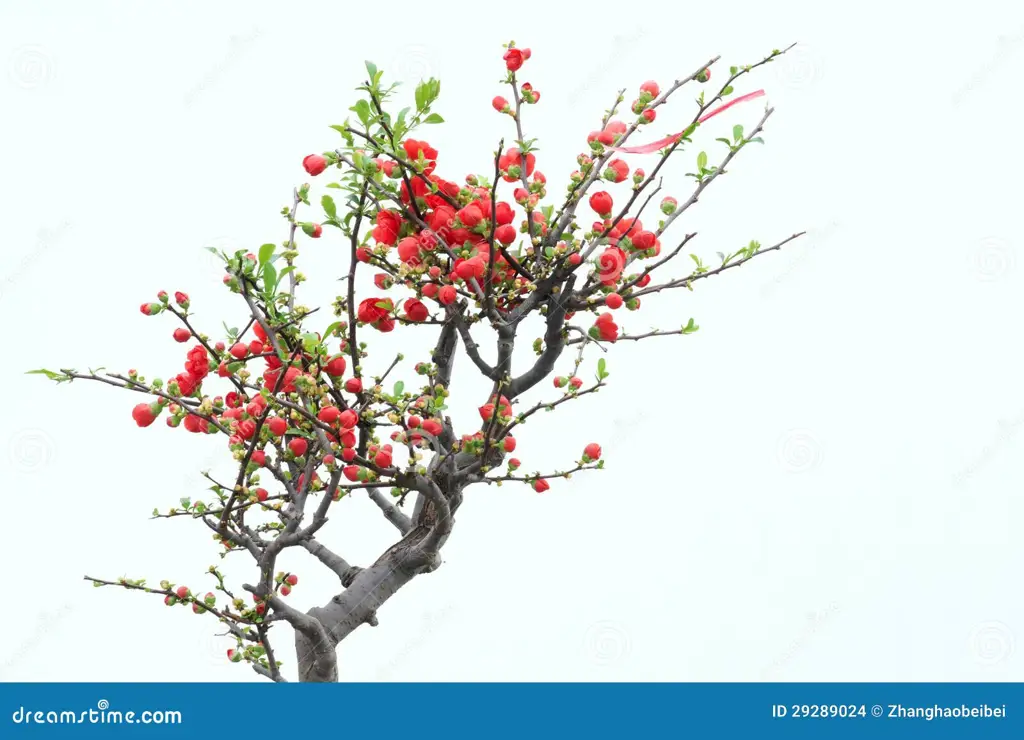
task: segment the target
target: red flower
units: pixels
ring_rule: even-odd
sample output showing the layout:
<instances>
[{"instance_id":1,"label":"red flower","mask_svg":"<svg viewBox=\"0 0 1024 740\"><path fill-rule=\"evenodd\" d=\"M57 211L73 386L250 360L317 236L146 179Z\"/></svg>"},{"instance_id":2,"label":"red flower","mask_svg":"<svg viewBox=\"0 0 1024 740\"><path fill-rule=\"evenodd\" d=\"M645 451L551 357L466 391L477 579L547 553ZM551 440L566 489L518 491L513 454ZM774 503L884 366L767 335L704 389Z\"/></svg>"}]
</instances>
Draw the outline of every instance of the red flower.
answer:
<instances>
[{"instance_id":1,"label":"red flower","mask_svg":"<svg viewBox=\"0 0 1024 740\"><path fill-rule=\"evenodd\" d=\"M376 220L376 225L371 235L380 243L385 244L390 246L395 244L401 224L401 220L400 216L397 212L386 210L382 210L377 213Z\"/></svg>"},{"instance_id":2,"label":"red flower","mask_svg":"<svg viewBox=\"0 0 1024 740\"><path fill-rule=\"evenodd\" d=\"M439 290L438 297L439 302L445 306L453 304L457 299L457 291L452 285L446 285Z\"/></svg>"},{"instance_id":3,"label":"red flower","mask_svg":"<svg viewBox=\"0 0 1024 740\"><path fill-rule=\"evenodd\" d=\"M504 225L511 224L514 219L514 212L511 206L505 202L499 202L496 207L496 221L497 225Z\"/></svg>"},{"instance_id":4,"label":"red flower","mask_svg":"<svg viewBox=\"0 0 1024 740\"><path fill-rule=\"evenodd\" d=\"M473 202L458 211L458 218L465 227L470 229L477 225L484 217L478 202Z\"/></svg>"},{"instance_id":5,"label":"red flower","mask_svg":"<svg viewBox=\"0 0 1024 740\"><path fill-rule=\"evenodd\" d=\"M346 358L340 354L333 357L324 367L324 371L329 375L335 377L339 377L344 374L346 367Z\"/></svg>"},{"instance_id":6,"label":"red flower","mask_svg":"<svg viewBox=\"0 0 1024 740\"><path fill-rule=\"evenodd\" d=\"M327 161L323 156L316 154L307 155L303 160L303 166L309 175L316 176L322 173L327 168Z\"/></svg>"},{"instance_id":7,"label":"red flower","mask_svg":"<svg viewBox=\"0 0 1024 740\"><path fill-rule=\"evenodd\" d=\"M654 80L650 80L643 83L640 88L641 93L646 92L653 98L657 97L660 91L658 84Z\"/></svg>"},{"instance_id":8,"label":"red flower","mask_svg":"<svg viewBox=\"0 0 1024 740\"><path fill-rule=\"evenodd\" d=\"M181 396L186 397L192 395L199 384L199 380L189 373L179 373L173 380L178 384L180 393Z\"/></svg>"},{"instance_id":9,"label":"red flower","mask_svg":"<svg viewBox=\"0 0 1024 740\"><path fill-rule=\"evenodd\" d=\"M429 312L427 308L422 302L415 298L409 298L404 305L405 312L410 321L421 322L428 318Z\"/></svg>"},{"instance_id":10,"label":"red flower","mask_svg":"<svg viewBox=\"0 0 1024 740\"><path fill-rule=\"evenodd\" d=\"M264 372L264 385L268 390L288 393L292 393L296 391L296 387L293 382L300 374L299 370L294 367L288 367L285 371L284 377L281 381L281 387L277 388L280 372L280 370L268 370Z\"/></svg>"},{"instance_id":11,"label":"red flower","mask_svg":"<svg viewBox=\"0 0 1024 740\"><path fill-rule=\"evenodd\" d=\"M390 314L394 312L394 305L390 298L367 298L360 303L357 310L357 316L359 321L366 323L383 332L391 331L394 325L390 318Z\"/></svg>"},{"instance_id":12,"label":"red flower","mask_svg":"<svg viewBox=\"0 0 1024 740\"><path fill-rule=\"evenodd\" d=\"M596 333L596 337L606 341L615 341L618 337L618 327L615 323L611 313L604 313L599 316L594 326L591 330L591 336Z\"/></svg>"},{"instance_id":13,"label":"red flower","mask_svg":"<svg viewBox=\"0 0 1024 740\"><path fill-rule=\"evenodd\" d=\"M591 194L589 201L591 208L603 218L609 217L613 207L613 201L611 195L604 191Z\"/></svg>"},{"instance_id":14,"label":"red flower","mask_svg":"<svg viewBox=\"0 0 1024 740\"><path fill-rule=\"evenodd\" d=\"M133 419L139 427L147 427L153 423L156 418L156 416L150 404L140 403L133 408L132 415Z\"/></svg>"},{"instance_id":15,"label":"red flower","mask_svg":"<svg viewBox=\"0 0 1024 740\"><path fill-rule=\"evenodd\" d=\"M499 158L499 170L506 171L513 166L524 167L522 152L517 148L513 147ZM536 162L536 157L531 153L527 153L525 160L525 173L527 177L533 174ZM514 182L520 178L508 174L504 174L503 179L508 182Z\"/></svg>"},{"instance_id":16,"label":"red flower","mask_svg":"<svg viewBox=\"0 0 1024 740\"><path fill-rule=\"evenodd\" d=\"M514 72L521 68L522 65L526 58L522 49L510 48L502 55L508 70Z\"/></svg>"},{"instance_id":17,"label":"red flower","mask_svg":"<svg viewBox=\"0 0 1024 740\"><path fill-rule=\"evenodd\" d=\"M429 176L433 171L436 166L436 160L438 156L438 152L425 141L419 141L412 139L408 139L403 143L403 147L407 156L411 160L416 161L421 153L428 164L424 170L424 174ZM422 185L426 186L422 181L417 179L413 180L414 190L417 180Z\"/></svg>"},{"instance_id":18,"label":"red flower","mask_svg":"<svg viewBox=\"0 0 1024 740\"><path fill-rule=\"evenodd\" d=\"M495 231L495 238L504 245L509 245L515 240L517 232L513 226L505 224L497 227Z\"/></svg>"},{"instance_id":19,"label":"red flower","mask_svg":"<svg viewBox=\"0 0 1024 740\"><path fill-rule=\"evenodd\" d=\"M614 159L609 163L605 173L605 178L617 183L624 181L629 176L629 166L624 160L618 159Z\"/></svg>"},{"instance_id":20,"label":"red flower","mask_svg":"<svg viewBox=\"0 0 1024 740\"><path fill-rule=\"evenodd\" d=\"M188 351L185 366L186 371L191 375L198 380L205 378L209 372L209 356L204 346L198 345Z\"/></svg>"}]
</instances>

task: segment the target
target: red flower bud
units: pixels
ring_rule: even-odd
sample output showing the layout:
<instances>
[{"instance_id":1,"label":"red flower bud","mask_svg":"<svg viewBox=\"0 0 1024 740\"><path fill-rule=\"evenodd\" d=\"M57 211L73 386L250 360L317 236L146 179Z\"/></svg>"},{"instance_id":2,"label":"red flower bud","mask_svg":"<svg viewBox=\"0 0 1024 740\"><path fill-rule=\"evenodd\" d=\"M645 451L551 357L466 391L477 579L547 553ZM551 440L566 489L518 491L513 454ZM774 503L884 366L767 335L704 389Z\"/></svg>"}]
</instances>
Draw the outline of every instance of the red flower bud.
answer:
<instances>
[{"instance_id":1,"label":"red flower bud","mask_svg":"<svg viewBox=\"0 0 1024 740\"><path fill-rule=\"evenodd\" d=\"M303 159L303 166L309 175L316 176L322 173L327 168L327 161L322 155L314 154L310 154Z\"/></svg>"},{"instance_id":2,"label":"red flower bud","mask_svg":"<svg viewBox=\"0 0 1024 740\"><path fill-rule=\"evenodd\" d=\"M533 484L533 488L536 492L541 493L548 491L550 487L548 483L545 479L536 479Z\"/></svg>"},{"instance_id":3,"label":"red flower bud","mask_svg":"<svg viewBox=\"0 0 1024 740\"><path fill-rule=\"evenodd\" d=\"M346 381L344 387L347 392L355 394L362 392L362 383L360 378L353 377Z\"/></svg>"},{"instance_id":4,"label":"red flower bud","mask_svg":"<svg viewBox=\"0 0 1024 740\"><path fill-rule=\"evenodd\" d=\"M308 443L304 438L296 437L289 441L288 445L288 449L297 457L304 455L308 448Z\"/></svg>"}]
</instances>

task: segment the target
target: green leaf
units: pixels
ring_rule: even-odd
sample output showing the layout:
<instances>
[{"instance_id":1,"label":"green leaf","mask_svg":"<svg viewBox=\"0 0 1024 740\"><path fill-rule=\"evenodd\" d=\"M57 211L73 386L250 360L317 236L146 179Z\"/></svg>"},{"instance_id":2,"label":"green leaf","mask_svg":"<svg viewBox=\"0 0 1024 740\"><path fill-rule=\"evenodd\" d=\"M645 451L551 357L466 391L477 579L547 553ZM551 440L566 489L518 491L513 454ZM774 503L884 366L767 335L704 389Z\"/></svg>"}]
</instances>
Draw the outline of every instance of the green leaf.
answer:
<instances>
[{"instance_id":1,"label":"green leaf","mask_svg":"<svg viewBox=\"0 0 1024 740\"><path fill-rule=\"evenodd\" d=\"M375 79L378 73L378 70L375 64L368 60L366 60L365 65L369 78L371 81Z\"/></svg>"},{"instance_id":2,"label":"green leaf","mask_svg":"<svg viewBox=\"0 0 1024 740\"><path fill-rule=\"evenodd\" d=\"M259 264L263 265L270 261L276 246L276 244L268 243L261 246L258 255Z\"/></svg>"},{"instance_id":3,"label":"green leaf","mask_svg":"<svg viewBox=\"0 0 1024 740\"><path fill-rule=\"evenodd\" d=\"M152 512L152 516L156 517L159 516L159 510L156 508L154 508Z\"/></svg>"},{"instance_id":4,"label":"green leaf","mask_svg":"<svg viewBox=\"0 0 1024 740\"><path fill-rule=\"evenodd\" d=\"M326 194L322 196L321 203L327 216L331 219L337 219L337 211L336 206L332 197Z\"/></svg>"},{"instance_id":5,"label":"green leaf","mask_svg":"<svg viewBox=\"0 0 1024 740\"><path fill-rule=\"evenodd\" d=\"M743 136L743 126L738 124L733 127L733 136L735 141L738 142L742 140Z\"/></svg>"},{"instance_id":6,"label":"green leaf","mask_svg":"<svg viewBox=\"0 0 1024 740\"><path fill-rule=\"evenodd\" d=\"M277 281L277 274L276 269L273 264L268 262L263 267L264 294L268 299L276 293Z\"/></svg>"},{"instance_id":7,"label":"green leaf","mask_svg":"<svg viewBox=\"0 0 1024 740\"><path fill-rule=\"evenodd\" d=\"M320 342L316 334L310 333L302 334L303 347L308 352L313 352Z\"/></svg>"},{"instance_id":8,"label":"green leaf","mask_svg":"<svg viewBox=\"0 0 1024 740\"><path fill-rule=\"evenodd\" d=\"M343 321L335 321L327 327L323 334L324 338L332 336L336 329L342 325Z\"/></svg>"},{"instance_id":9,"label":"green leaf","mask_svg":"<svg viewBox=\"0 0 1024 740\"><path fill-rule=\"evenodd\" d=\"M425 124L434 124L443 123L444 119L440 115L436 113L431 113L424 121Z\"/></svg>"},{"instance_id":10,"label":"green leaf","mask_svg":"<svg viewBox=\"0 0 1024 740\"><path fill-rule=\"evenodd\" d=\"M697 162L697 166L699 170L703 171L706 167L708 159L706 152L702 152L698 155Z\"/></svg>"},{"instance_id":11,"label":"green leaf","mask_svg":"<svg viewBox=\"0 0 1024 740\"><path fill-rule=\"evenodd\" d=\"M416 88L415 97L416 107L418 111L422 111L426 107L427 91L426 83L420 83Z\"/></svg>"},{"instance_id":12,"label":"green leaf","mask_svg":"<svg viewBox=\"0 0 1024 740\"><path fill-rule=\"evenodd\" d=\"M723 97L728 95L732 93L734 89L731 85L729 86L728 86L723 90L721 94Z\"/></svg>"},{"instance_id":13,"label":"green leaf","mask_svg":"<svg viewBox=\"0 0 1024 740\"><path fill-rule=\"evenodd\" d=\"M404 381L397 381L395 384L393 394L396 398L397 397L401 396L404 390Z\"/></svg>"},{"instance_id":14,"label":"green leaf","mask_svg":"<svg viewBox=\"0 0 1024 740\"><path fill-rule=\"evenodd\" d=\"M296 270L296 266L294 264L283 269L278 275L278 283L280 283L286 275Z\"/></svg>"},{"instance_id":15,"label":"green leaf","mask_svg":"<svg viewBox=\"0 0 1024 740\"><path fill-rule=\"evenodd\" d=\"M699 329L699 326L695 324L694 319L690 318L686 326L682 328L682 333L685 335L691 334L695 332Z\"/></svg>"},{"instance_id":16,"label":"green leaf","mask_svg":"<svg viewBox=\"0 0 1024 740\"><path fill-rule=\"evenodd\" d=\"M598 379L601 380L609 376L606 370L606 362L604 358L600 358L598 362Z\"/></svg>"},{"instance_id":17,"label":"green leaf","mask_svg":"<svg viewBox=\"0 0 1024 740\"><path fill-rule=\"evenodd\" d=\"M343 187L341 184L337 183L330 183L326 185L327 188L338 189L342 189Z\"/></svg>"},{"instance_id":18,"label":"green leaf","mask_svg":"<svg viewBox=\"0 0 1024 740\"><path fill-rule=\"evenodd\" d=\"M730 66L730 74L731 76L736 75L738 71L738 67L734 66Z\"/></svg>"},{"instance_id":19,"label":"green leaf","mask_svg":"<svg viewBox=\"0 0 1024 740\"><path fill-rule=\"evenodd\" d=\"M755 137L748 140L748 142L753 142L765 144L763 138L759 137Z\"/></svg>"},{"instance_id":20,"label":"green leaf","mask_svg":"<svg viewBox=\"0 0 1024 740\"><path fill-rule=\"evenodd\" d=\"M187 509L190 508L191 503L191 499L186 497L180 499L180 502L183 508Z\"/></svg>"},{"instance_id":21,"label":"green leaf","mask_svg":"<svg viewBox=\"0 0 1024 740\"><path fill-rule=\"evenodd\" d=\"M368 125L371 115L371 111L369 103L365 100L360 100L349 109L355 112L364 126Z\"/></svg>"},{"instance_id":22,"label":"green leaf","mask_svg":"<svg viewBox=\"0 0 1024 740\"><path fill-rule=\"evenodd\" d=\"M35 370L29 371L25 374L38 374L45 375L48 379L55 380L60 380L65 377L62 373L57 373L44 369Z\"/></svg>"}]
</instances>

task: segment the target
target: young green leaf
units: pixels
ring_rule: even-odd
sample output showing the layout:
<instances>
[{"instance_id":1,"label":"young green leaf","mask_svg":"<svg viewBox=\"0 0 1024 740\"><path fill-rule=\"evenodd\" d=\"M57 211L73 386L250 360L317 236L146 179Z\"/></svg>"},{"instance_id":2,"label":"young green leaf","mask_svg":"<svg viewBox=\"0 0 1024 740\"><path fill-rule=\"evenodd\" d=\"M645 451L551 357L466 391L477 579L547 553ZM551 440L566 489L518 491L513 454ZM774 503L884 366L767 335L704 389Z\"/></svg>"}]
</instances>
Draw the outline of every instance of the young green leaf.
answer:
<instances>
[{"instance_id":1,"label":"young green leaf","mask_svg":"<svg viewBox=\"0 0 1024 740\"><path fill-rule=\"evenodd\" d=\"M375 64L368 60L364 62L370 81L374 80L377 76L378 70Z\"/></svg>"},{"instance_id":2,"label":"young green leaf","mask_svg":"<svg viewBox=\"0 0 1024 740\"><path fill-rule=\"evenodd\" d=\"M337 215L337 211L336 206L332 197L326 194L322 196L321 203L327 216L331 219L336 219Z\"/></svg>"},{"instance_id":3,"label":"young green leaf","mask_svg":"<svg viewBox=\"0 0 1024 740\"><path fill-rule=\"evenodd\" d=\"M708 159L706 152L702 152L698 155L697 162L697 166L699 170L703 171L706 167Z\"/></svg>"},{"instance_id":4,"label":"young green leaf","mask_svg":"<svg viewBox=\"0 0 1024 740\"><path fill-rule=\"evenodd\" d=\"M735 141L738 142L742 140L744 127L738 124L733 127L733 136Z\"/></svg>"},{"instance_id":5,"label":"young green leaf","mask_svg":"<svg viewBox=\"0 0 1024 740\"><path fill-rule=\"evenodd\" d=\"M268 262L263 267L264 294L268 299L276 293L277 281L277 276L276 269L273 264Z\"/></svg>"},{"instance_id":6,"label":"young green leaf","mask_svg":"<svg viewBox=\"0 0 1024 740\"><path fill-rule=\"evenodd\" d=\"M270 261L276 245L271 243L261 245L258 255L259 264L263 265Z\"/></svg>"},{"instance_id":7,"label":"young green leaf","mask_svg":"<svg viewBox=\"0 0 1024 740\"><path fill-rule=\"evenodd\" d=\"M424 118L424 123L429 124L434 124L443 123L444 119L440 115L436 113L431 113L425 120Z\"/></svg>"},{"instance_id":8,"label":"young green leaf","mask_svg":"<svg viewBox=\"0 0 1024 740\"><path fill-rule=\"evenodd\" d=\"M368 125L371 115L371 111L369 103L365 100L361 99L353 106L349 109L357 114L358 117L364 126Z\"/></svg>"}]
</instances>

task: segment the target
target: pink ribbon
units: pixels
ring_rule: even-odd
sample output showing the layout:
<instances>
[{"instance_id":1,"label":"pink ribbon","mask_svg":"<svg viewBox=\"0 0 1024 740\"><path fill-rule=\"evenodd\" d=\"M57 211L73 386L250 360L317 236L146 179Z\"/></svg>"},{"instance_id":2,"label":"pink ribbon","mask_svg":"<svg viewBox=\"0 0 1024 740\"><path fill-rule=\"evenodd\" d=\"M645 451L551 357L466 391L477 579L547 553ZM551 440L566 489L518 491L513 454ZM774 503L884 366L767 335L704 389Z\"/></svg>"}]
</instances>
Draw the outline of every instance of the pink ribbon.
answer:
<instances>
[{"instance_id":1,"label":"pink ribbon","mask_svg":"<svg viewBox=\"0 0 1024 740\"><path fill-rule=\"evenodd\" d=\"M610 151L614 151L632 154L642 154L656 152L672 144L680 138L686 130L645 145L630 147L609 147ZM739 97L714 109L698 119L698 123L702 123L739 103L763 96L766 92L762 89Z\"/></svg>"}]
</instances>

